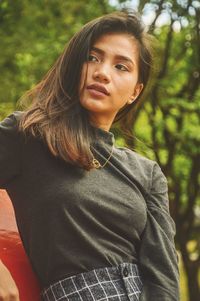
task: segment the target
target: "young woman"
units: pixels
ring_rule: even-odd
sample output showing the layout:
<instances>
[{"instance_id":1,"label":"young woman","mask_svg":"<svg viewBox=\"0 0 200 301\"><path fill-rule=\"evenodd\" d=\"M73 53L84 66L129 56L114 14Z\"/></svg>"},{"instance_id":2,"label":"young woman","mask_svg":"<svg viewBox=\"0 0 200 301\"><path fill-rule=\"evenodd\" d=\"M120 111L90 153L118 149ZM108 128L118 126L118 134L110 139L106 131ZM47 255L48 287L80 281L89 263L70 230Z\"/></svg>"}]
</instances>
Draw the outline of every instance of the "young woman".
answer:
<instances>
[{"instance_id":1,"label":"young woman","mask_svg":"<svg viewBox=\"0 0 200 301\"><path fill-rule=\"evenodd\" d=\"M0 187L6 189L13 203L20 234L26 251L42 287L41 298L45 301L54 300L95 301L112 300L175 301L179 300L177 257L174 245L175 225L169 214L166 179L157 163L147 159L128 149L115 146L113 134L109 131L113 123L126 115L140 98L148 82L152 60L148 44L148 36L138 16L133 13L117 12L97 18L85 25L71 40L63 53L45 77L27 96L32 99L32 105L24 112L15 112L0 124ZM0 293L5 297L0 300L19 300L18 294L10 294L10 287L16 288L14 282L3 263L0 265Z\"/></svg>"}]
</instances>

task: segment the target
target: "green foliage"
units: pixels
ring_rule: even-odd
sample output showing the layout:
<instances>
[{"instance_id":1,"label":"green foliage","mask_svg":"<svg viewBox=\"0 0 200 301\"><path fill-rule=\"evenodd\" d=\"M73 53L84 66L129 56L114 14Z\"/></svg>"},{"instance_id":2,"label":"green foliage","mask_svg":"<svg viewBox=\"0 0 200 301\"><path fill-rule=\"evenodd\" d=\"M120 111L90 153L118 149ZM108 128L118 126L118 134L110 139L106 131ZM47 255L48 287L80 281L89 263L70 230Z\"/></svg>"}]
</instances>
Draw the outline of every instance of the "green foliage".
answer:
<instances>
[{"instance_id":1,"label":"green foliage","mask_svg":"<svg viewBox=\"0 0 200 301\"><path fill-rule=\"evenodd\" d=\"M82 26L93 17L97 17L103 13L111 11L112 8L108 5L107 1L99 1L95 0L87 2L83 0L75 1L55 1L51 0L47 1L11 0L4 0L0 2L0 37L1 41L0 58L1 73L0 76L0 102L16 102L24 92L41 79L55 61L64 48L73 34Z\"/></svg>"}]
</instances>

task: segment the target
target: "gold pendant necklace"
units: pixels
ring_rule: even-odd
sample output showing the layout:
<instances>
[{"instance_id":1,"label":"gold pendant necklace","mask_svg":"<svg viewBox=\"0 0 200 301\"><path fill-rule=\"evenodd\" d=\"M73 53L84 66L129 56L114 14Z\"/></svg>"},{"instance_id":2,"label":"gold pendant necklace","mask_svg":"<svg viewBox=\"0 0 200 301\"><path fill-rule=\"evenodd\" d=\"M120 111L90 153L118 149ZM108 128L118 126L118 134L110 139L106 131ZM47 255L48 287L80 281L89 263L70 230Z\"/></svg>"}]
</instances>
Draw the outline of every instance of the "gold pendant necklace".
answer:
<instances>
[{"instance_id":1,"label":"gold pendant necklace","mask_svg":"<svg viewBox=\"0 0 200 301\"><path fill-rule=\"evenodd\" d=\"M92 163L94 167L94 168L98 169L100 168L104 168L109 161L112 156L114 148L114 144L113 143L111 151L109 156L103 165L101 165L101 164L97 159L93 157ZM94 147L93 149L95 150Z\"/></svg>"}]
</instances>

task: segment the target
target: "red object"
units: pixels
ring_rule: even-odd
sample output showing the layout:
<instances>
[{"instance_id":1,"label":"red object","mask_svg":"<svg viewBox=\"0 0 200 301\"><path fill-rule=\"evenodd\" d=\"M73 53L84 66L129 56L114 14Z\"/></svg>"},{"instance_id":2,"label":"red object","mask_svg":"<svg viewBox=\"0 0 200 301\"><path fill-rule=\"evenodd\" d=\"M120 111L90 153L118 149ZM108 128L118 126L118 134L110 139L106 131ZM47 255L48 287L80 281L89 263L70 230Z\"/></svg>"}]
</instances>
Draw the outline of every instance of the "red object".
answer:
<instances>
[{"instance_id":1,"label":"red object","mask_svg":"<svg viewBox=\"0 0 200 301\"><path fill-rule=\"evenodd\" d=\"M28 259L26 255L18 232L13 209L11 202L8 196L4 190L0 190L0 258L5 265L11 273L14 279L19 290L20 296L20 301L40 301L40 290L38 282L34 273L33 272Z\"/></svg>"}]
</instances>

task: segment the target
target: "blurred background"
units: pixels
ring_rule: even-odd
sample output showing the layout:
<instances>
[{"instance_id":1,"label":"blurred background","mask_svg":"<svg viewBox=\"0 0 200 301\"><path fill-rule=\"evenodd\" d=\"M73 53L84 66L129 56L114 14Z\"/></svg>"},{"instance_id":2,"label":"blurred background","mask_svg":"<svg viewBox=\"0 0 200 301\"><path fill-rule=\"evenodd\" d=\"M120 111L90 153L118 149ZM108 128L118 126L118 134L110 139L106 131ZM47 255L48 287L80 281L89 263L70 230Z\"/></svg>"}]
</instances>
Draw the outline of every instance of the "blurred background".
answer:
<instances>
[{"instance_id":1,"label":"blurred background","mask_svg":"<svg viewBox=\"0 0 200 301\"><path fill-rule=\"evenodd\" d=\"M67 0L0 0L0 120L18 108L17 103L25 91L29 89L42 78L55 61L72 35L85 23L95 17L126 7L134 9L140 12L147 27L154 37L155 70L150 86L132 121L132 132L135 138L131 139L123 136L117 131L117 142L121 145L126 145L137 150L159 163L168 180L169 186L170 210L177 227L176 244L180 259L181 287L181 301L200 301L200 188L200 56L200 2L189 0L166 1L162 0L121 1L113 0L79 0L75 1Z\"/></svg>"}]
</instances>

